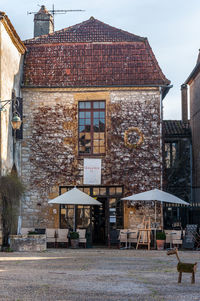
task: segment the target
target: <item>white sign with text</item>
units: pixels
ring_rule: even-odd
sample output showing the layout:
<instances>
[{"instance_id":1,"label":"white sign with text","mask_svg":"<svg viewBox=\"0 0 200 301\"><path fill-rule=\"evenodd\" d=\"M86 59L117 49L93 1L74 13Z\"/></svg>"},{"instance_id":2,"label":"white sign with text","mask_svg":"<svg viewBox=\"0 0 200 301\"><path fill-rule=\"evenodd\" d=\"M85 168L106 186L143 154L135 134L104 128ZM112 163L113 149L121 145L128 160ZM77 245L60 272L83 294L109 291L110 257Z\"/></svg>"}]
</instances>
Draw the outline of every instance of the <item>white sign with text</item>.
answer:
<instances>
[{"instance_id":1,"label":"white sign with text","mask_svg":"<svg viewBox=\"0 0 200 301\"><path fill-rule=\"evenodd\" d=\"M100 185L101 183L101 159L84 159L84 185Z\"/></svg>"}]
</instances>

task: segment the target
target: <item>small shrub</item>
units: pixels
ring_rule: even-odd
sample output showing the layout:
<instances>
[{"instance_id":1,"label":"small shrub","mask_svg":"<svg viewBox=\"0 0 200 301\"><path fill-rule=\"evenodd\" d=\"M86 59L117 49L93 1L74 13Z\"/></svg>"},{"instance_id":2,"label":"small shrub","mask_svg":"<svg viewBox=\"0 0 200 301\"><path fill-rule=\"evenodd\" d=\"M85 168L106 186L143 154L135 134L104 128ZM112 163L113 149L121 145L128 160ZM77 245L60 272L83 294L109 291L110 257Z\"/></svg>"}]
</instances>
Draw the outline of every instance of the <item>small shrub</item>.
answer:
<instances>
[{"instance_id":1,"label":"small shrub","mask_svg":"<svg viewBox=\"0 0 200 301\"><path fill-rule=\"evenodd\" d=\"M78 239L79 237L79 233L77 232L70 232L70 239Z\"/></svg>"},{"instance_id":2,"label":"small shrub","mask_svg":"<svg viewBox=\"0 0 200 301\"><path fill-rule=\"evenodd\" d=\"M165 232L157 232L156 235L156 239L159 240L165 240L166 239L166 235Z\"/></svg>"}]
</instances>

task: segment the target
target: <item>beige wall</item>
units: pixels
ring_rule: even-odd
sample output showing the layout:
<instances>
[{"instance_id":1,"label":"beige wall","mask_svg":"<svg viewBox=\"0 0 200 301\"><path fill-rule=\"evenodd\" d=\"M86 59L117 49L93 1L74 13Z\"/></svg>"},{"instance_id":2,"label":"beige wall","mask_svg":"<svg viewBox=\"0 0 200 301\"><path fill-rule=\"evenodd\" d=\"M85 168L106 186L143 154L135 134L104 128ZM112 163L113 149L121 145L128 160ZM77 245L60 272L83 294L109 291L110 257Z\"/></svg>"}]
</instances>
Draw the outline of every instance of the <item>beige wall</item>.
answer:
<instances>
[{"instance_id":1,"label":"beige wall","mask_svg":"<svg viewBox=\"0 0 200 301\"><path fill-rule=\"evenodd\" d=\"M58 185L78 185L83 183L83 158L78 156L77 141L78 143L77 129L78 115L77 100L106 100L106 134L107 138L106 145L107 149L106 155L102 157L102 185L124 185L126 195L134 192L138 192L153 188L160 188L161 182L161 172L160 117L160 95L158 89L134 89L114 90L110 91L106 89L102 91L95 90L90 92L84 91L70 91L59 89L58 90L28 89L23 89L24 111L24 137L22 145L22 177L27 189L26 197L23 202L23 227L53 227L58 226L58 214L53 214L53 207L48 205L48 200L58 195ZM124 132L131 127L138 127L144 135L144 141L139 149L129 149L124 143ZM128 217L129 213L125 211L125 226L131 226Z\"/></svg>"},{"instance_id":2,"label":"beige wall","mask_svg":"<svg viewBox=\"0 0 200 301\"><path fill-rule=\"evenodd\" d=\"M11 99L13 88L15 91L17 96L21 95L19 91L20 86L19 81L20 83L21 72L20 68L21 68L22 55L14 44L9 35L3 24L0 21L0 69L0 98L3 100ZM1 114L1 173L4 174L9 171L10 171L13 165L13 146L12 129L10 123L12 117L11 106L9 103ZM15 153L20 160L20 148L18 144L17 149L19 150ZM18 171L20 172L20 166L19 162L15 162L18 167Z\"/></svg>"}]
</instances>

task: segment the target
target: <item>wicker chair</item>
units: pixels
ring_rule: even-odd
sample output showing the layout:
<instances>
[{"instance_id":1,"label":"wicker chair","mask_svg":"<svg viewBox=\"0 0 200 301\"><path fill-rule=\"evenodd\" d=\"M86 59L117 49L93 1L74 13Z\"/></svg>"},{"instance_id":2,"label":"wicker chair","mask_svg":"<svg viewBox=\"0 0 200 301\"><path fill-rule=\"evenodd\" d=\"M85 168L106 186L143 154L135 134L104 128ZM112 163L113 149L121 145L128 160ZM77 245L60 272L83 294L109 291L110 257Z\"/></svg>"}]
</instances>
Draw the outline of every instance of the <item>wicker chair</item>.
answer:
<instances>
[{"instance_id":1,"label":"wicker chair","mask_svg":"<svg viewBox=\"0 0 200 301\"><path fill-rule=\"evenodd\" d=\"M49 243L50 245L50 243L54 245L54 247L56 246L57 238L57 233L55 228L47 228L46 231L46 238L47 244Z\"/></svg>"},{"instance_id":2,"label":"wicker chair","mask_svg":"<svg viewBox=\"0 0 200 301\"><path fill-rule=\"evenodd\" d=\"M86 241L87 243L86 234L86 229L79 229L75 230L79 233L79 244L84 244L84 245L86 249Z\"/></svg>"},{"instance_id":3,"label":"wicker chair","mask_svg":"<svg viewBox=\"0 0 200 301\"><path fill-rule=\"evenodd\" d=\"M68 237L69 229L57 229L57 239L56 244L58 245L60 243L66 243L67 248L68 246Z\"/></svg>"}]
</instances>

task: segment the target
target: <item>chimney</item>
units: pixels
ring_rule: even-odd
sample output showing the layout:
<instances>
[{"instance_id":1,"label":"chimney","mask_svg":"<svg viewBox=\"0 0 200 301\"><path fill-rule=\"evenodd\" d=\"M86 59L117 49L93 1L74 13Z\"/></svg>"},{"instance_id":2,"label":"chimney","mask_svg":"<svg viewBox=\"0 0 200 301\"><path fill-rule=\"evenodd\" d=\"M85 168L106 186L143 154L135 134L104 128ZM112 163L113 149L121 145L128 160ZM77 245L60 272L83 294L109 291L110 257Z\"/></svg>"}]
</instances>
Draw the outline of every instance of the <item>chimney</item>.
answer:
<instances>
[{"instance_id":1,"label":"chimney","mask_svg":"<svg viewBox=\"0 0 200 301\"><path fill-rule=\"evenodd\" d=\"M42 5L39 11L34 16L34 37L36 37L47 34L55 32L54 31L54 24L53 17L48 11L45 7L46 6Z\"/></svg>"},{"instance_id":2,"label":"chimney","mask_svg":"<svg viewBox=\"0 0 200 301\"><path fill-rule=\"evenodd\" d=\"M182 85L181 86L181 93L182 109L182 120L185 124L188 120L188 107L187 92L187 86L188 85L184 84Z\"/></svg>"}]
</instances>

